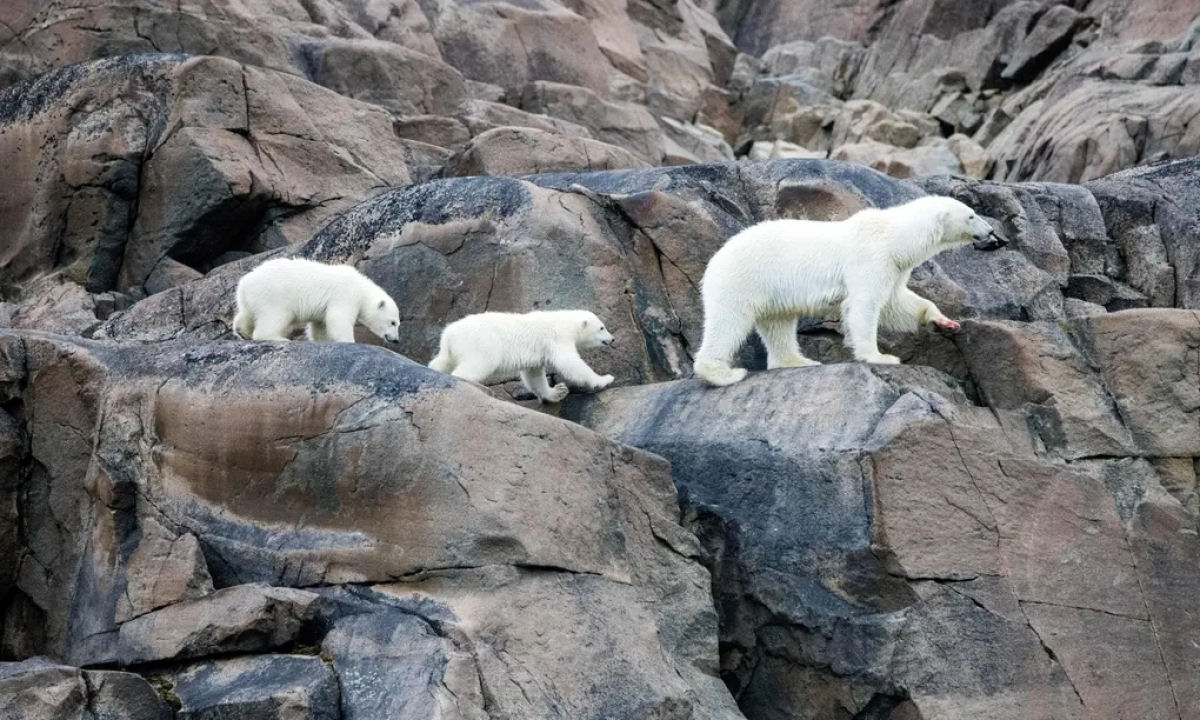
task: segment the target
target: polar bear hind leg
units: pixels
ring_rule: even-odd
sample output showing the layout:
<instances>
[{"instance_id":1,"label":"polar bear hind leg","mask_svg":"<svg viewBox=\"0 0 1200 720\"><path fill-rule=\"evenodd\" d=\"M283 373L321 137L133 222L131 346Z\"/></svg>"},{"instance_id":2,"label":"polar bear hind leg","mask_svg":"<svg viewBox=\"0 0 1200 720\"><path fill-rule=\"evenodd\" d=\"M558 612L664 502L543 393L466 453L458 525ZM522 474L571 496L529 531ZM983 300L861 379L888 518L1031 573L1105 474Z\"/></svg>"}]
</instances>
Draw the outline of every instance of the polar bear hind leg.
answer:
<instances>
[{"instance_id":1,"label":"polar bear hind leg","mask_svg":"<svg viewBox=\"0 0 1200 720\"><path fill-rule=\"evenodd\" d=\"M289 340L289 333L293 325L293 316L287 310L275 309L263 313L253 320L252 340Z\"/></svg>"},{"instance_id":2,"label":"polar bear hind leg","mask_svg":"<svg viewBox=\"0 0 1200 720\"><path fill-rule=\"evenodd\" d=\"M783 317L760 318L755 327L767 351L767 369L814 366L821 363L806 357L801 353L796 334L797 316Z\"/></svg>"},{"instance_id":3,"label":"polar bear hind leg","mask_svg":"<svg viewBox=\"0 0 1200 720\"><path fill-rule=\"evenodd\" d=\"M551 387L547 378L544 368L521 369L520 373L521 379L526 388L535 394L543 403L557 403L566 397L569 392L567 385L560 383Z\"/></svg>"},{"instance_id":4,"label":"polar bear hind leg","mask_svg":"<svg viewBox=\"0 0 1200 720\"><path fill-rule=\"evenodd\" d=\"M722 307L717 302L706 302L704 312L704 326L702 342L694 363L694 369L696 376L715 386L724 386L738 382L745 378L747 371L742 368L733 368L731 362L734 356L753 328L754 319Z\"/></svg>"},{"instance_id":5,"label":"polar bear hind leg","mask_svg":"<svg viewBox=\"0 0 1200 720\"><path fill-rule=\"evenodd\" d=\"M474 356L461 360L451 373L454 377L482 384L486 383L496 370L497 366L494 360L484 357Z\"/></svg>"},{"instance_id":6,"label":"polar bear hind leg","mask_svg":"<svg viewBox=\"0 0 1200 720\"><path fill-rule=\"evenodd\" d=\"M452 372L455 367L455 363L445 341L443 341L440 346L437 355L429 362L428 367L437 371L448 374Z\"/></svg>"},{"instance_id":7,"label":"polar bear hind leg","mask_svg":"<svg viewBox=\"0 0 1200 720\"><path fill-rule=\"evenodd\" d=\"M233 320L233 328L238 335L244 339L252 339L255 327L254 317L247 311L241 309L237 311Z\"/></svg>"},{"instance_id":8,"label":"polar bear hind leg","mask_svg":"<svg viewBox=\"0 0 1200 720\"><path fill-rule=\"evenodd\" d=\"M326 326L320 322L312 322L307 325L306 335L310 341L319 342L325 342L330 340Z\"/></svg>"}]
</instances>

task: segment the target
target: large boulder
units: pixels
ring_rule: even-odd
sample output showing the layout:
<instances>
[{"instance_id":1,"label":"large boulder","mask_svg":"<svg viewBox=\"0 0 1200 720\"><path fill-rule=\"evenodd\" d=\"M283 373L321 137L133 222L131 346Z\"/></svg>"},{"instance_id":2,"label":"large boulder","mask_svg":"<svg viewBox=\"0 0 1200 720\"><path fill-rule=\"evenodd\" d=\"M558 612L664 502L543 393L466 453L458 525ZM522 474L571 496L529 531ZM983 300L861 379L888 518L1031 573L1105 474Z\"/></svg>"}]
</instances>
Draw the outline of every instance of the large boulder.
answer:
<instances>
[{"instance_id":1,"label":"large boulder","mask_svg":"<svg viewBox=\"0 0 1200 720\"><path fill-rule=\"evenodd\" d=\"M1039 350L1021 348L1052 337L1052 323L1006 328L1017 347L1002 353L991 325L968 324L959 342L980 392L922 366L878 369L847 363L757 374L730 388L711 389L694 380L611 390L596 396L569 398L561 414L621 441L661 454L671 461L687 521L706 546L720 618L723 674L748 717L1088 718L1189 717L1200 710L1197 649L1175 640L1195 632L1195 620L1177 604L1200 589L1189 564L1172 560L1198 552L1196 514L1167 488L1173 483L1158 457L1197 457L1200 443L1194 432L1200 374L1189 358L1200 344L1195 312L1172 310L1149 314L1119 313L1070 323L1071 340ZM1124 458L1120 460L1064 462L1061 458Z\"/></svg>"},{"instance_id":2,"label":"large boulder","mask_svg":"<svg viewBox=\"0 0 1200 720\"><path fill-rule=\"evenodd\" d=\"M380 184L406 184L412 177L409 149L393 135L390 115L377 108L345 99L296 77L245 66L224 59L145 54L70 66L0 93L0 157L12 171L37 180L11 187L0 205L0 224L6 237L0 256L0 282L15 285L56 268L90 291L143 289L164 263L176 263L204 273L229 250L259 251L303 238L340 208Z\"/></svg>"},{"instance_id":3,"label":"large boulder","mask_svg":"<svg viewBox=\"0 0 1200 720\"><path fill-rule=\"evenodd\" d=\"M568 422L530 412L379 348L350 344L214 342L119 346L9 330L0 338L0 376L11 377L30 449L21 461L22 560L0 632L6 654L47 654L74 664L126 665L293 648L321 642L351 702L372 708L369 689L346 683L356 678L411 689L410 708L435 687L443 700L464 703L460 717L478 717L485 711L524 717L738 717L732 700L716 676L716 621L694 537L680 527L669 467L659 459L621 446ZM151 535L195 538L216 591L189 599L182 586L176 602L124 620L134 562L145 577L141 538ZM276 695L270 687L237 685L237 672L219 666L178 679L198 684L185 707L236 704L235 698ZM414 603L439 619L439 639L426 647L405 643L394 615ZM377 586L368 599L345 593L322 599L311 588ZM403 648L426 674L418 684L396 648ZM366 611L390 615L376 620L350 619ZM160 564L176 568L179 559L167 553Z\"/></svg>"},{"instance_id":4,"label":"large boulder","mask_svg":"<svg viewBox=\"0 0 1200 720\"><path fill-rule=\"evenodd\" d=\"M170 720L175 717L167 703L163 702L150 684L138 675L119 671L87 670L59 665L37 656L22 662L0 662L0 712L6 718L19 718L23 720Z\"/></svg>"}]
</instances>

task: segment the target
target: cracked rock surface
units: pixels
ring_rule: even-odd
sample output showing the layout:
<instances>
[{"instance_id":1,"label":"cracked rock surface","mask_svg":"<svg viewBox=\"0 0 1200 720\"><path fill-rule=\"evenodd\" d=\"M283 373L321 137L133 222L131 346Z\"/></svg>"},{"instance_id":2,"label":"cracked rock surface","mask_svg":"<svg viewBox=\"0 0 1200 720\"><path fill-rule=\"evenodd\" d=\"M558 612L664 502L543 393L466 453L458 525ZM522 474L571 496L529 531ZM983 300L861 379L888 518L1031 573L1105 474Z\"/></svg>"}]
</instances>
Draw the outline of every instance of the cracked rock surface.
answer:
<instances>
[{"instance_id":1,"label":"cracked rock surface","mask_svg":"<svg viewBox=\"0 0 1200 720\"><path fill-rule=\"evenodd\" d=\"M0 335L0 459L10 479L0 486L8 590L0 638L10 658L53 657L66 703L87 703L86 677L97 666L148 686L178 718L264 707L265 717L455 717L1038 718L1190 718L1200 709L1193 601L1200 591L1197 459L1200 455L1200 311L1196 306L1196 160L1159 164L1080 185L980 182L939 176L904 182L861 167L814 159L759 163L446 179L381 192L342 213L302 245L247 256L97 320L85 334L12 328ZM869 205L887 206L927 192L951 194L974 206L1013 242L994 254L959 249L919 267L911 283L964 323L956 337L927 330L883 339L907 364L889 369L846 362L835 317L805 319L799 341L824 366L757 373L724 390L687 379L701 321L697 283L709 255L744 224L774 217L837 218ZM612 388L540 409L510 386L488 391L423 368L442 323L482 310L532 307L598 307L619 340L587 358L619 378ZM232 288L244 269L280 252L355 264L397 297L404 319L399 346L243 343L228 333ZM25 683L46 670L27 661L8 670ZM761 372L762 351L750 341L741 361Z\"/></svg>"},{"instance_id":2,"label":"cracked rock surface","mask_svg":"<svg viewBox=\"0 0 1200 720\"><path fill-rule=\"evenodd\" d=\"M1200 717L1200 205L1200 45L1194 1L1075 0L0 0L0 513L0 717L34 720L581 720L1193 720ZM952 195L973 207L1011 242L995 254L958 249L916 268L910 285L964 325L961 334L885 335L882 345L906 364L887 368L848 363L837 316L803 318L799 343L825 366L768 372L756 338L743 347L744 383L714 391L689 378L702 327L699 285L707 260L732 233L770 218L838 219L928 194ZM618 339L585 359L617 380L605 391L542 407L514 382L486 389L426 370L442 326L472 312L583 307L597 311ZM401 340L389 348L361 329L356 345L244 343L230 332L236 281L267 258L291 255L354 264L398 300Z\"/></svg>"}]
</instances>

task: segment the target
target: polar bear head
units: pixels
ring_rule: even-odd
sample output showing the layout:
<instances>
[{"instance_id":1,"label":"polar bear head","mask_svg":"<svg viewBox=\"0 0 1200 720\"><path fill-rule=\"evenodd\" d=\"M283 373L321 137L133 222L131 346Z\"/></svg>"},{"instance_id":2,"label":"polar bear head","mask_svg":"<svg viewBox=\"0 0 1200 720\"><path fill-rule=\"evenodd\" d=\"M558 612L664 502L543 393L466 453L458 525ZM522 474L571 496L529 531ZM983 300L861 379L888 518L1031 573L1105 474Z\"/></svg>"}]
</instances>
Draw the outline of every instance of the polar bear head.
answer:
<instances>
[{"instance_id":1,"label":"polar bear head","mask_svg":"<svg viewBox=\"0 0 1200 720\"><path fill-rule=\"evenodd\" d=\"M365 297L358 320L370 331L390 343L395 343L399 341L399 313L397 305L386 292L380 290Z\"/></svg>"},{"instance_id":2,"label":"polar bear head","mask_svg":"<svg viewBox=\"0 0 1200 720\"><path fill-rule=\"evenodd\" d=\"M968 206L957 200L946 197L927 198L929 203L936 206L935 217L940 232L938 242L944 246L958 246L970 243L978 250L991 251L1005 246L1007 242L995 232L991 225Z\"/></svg>"},{"instance_id":3,"label":"polar bear head","mask_svg":"<svg viewBox=\"0 0 1200 720\"><path fill-rule=\"evenodd\" d=\"M576 346L581 349L597 347L603 345L610 345L614 342L615 338L607 329L604 324L594 313L586 311L575 311L570 314L575 325L576 339Z\"/></svg>"}]
</instances>

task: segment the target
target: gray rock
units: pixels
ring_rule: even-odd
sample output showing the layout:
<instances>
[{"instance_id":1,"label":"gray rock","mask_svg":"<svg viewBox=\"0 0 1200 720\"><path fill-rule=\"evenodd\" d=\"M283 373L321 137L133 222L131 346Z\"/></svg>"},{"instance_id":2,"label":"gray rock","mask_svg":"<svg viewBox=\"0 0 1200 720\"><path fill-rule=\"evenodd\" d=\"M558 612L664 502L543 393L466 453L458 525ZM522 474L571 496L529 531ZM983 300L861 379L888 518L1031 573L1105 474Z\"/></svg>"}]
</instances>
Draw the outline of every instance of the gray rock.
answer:
<instances>
[{"instance_id":1,"label":"gray rock","mask_svg":"<svg viewBox=\"0 0 1200 720\"><path fill-rule=\"evenodd\" d=\"M255 584L248 584L225 588L198 599L180 601L124 622L119 628L117 656L122 664L129 665L226 653L271 650L295 642L304 622L311 617L310 606L317 596L306 591Z\"/></svg>"},{"instance_id":2,"label":"gray rock","mask_svg":"<svg viewBox=\"0 0 1200 720\"><path fill-rule=\"evenodd\" d=\"M180 704L175 716L179 720L208 720L212 718L237 718L241 720L336 720L343 717L340 707L338 682L330 668L320 657L288 655L262 655L210 661L193 665L164 677Z\"/></svg>"},{"instance_id":3,"label":"gray rock","mask_svg":"<svg viewBox=\"0 0 1200 720\"><path fill-rule=\"evenodd\" d=\"M445 679L466 717L481 717L488 706L515 717L646 716L672 708L684 718L737 718L736 706L717 677L715 620L694 537L680 528L669 469L661 460L616 444L578 426L493 399L476 387L429 370L386 350L354 344L215 342L121 346L8 331L0 357L22 360L18 369L5 362L1 376L25 377L30 410L23 418L32 441L26 464L36 462L20 511L30 551L46 564L20 575L16 588L40 621L18 626L21 616L11 605L6 612L6 642L94 663L136 664L285 649L316 640L329 627L328 647L351 666L374 646L383 668L390 645L373 628L386 626L396 609L387 599L416 594L448 610ZM114 618L128 581L127 555L148 517L172 532L184 528L198 539L217 591L198 599L181 600L119 624ZM351 586L369 582L383 599L367 603L379 623L319 609L317 593L285 586ZM57 509L86 519L88 530L64 528L49 508L49 497ZM407 707L420 707L426 685L406 698ZM153 427L153 447L134 439ZM483 444L476 427L498 428ZM77 480L91 466L87 487ZM73 582L73 593L53 592ZM544 462L551 447L558 462Z\"/></svg>"},{"instance_id":4,"label":"gray rock","mask_svg":"<svg viewBox=\"0 0 1200 720\"><path fill-rule=\"evenodd\" d=\"M175 717L169 706L162 701L148 682L140 676L125 672L86 670L56 664L46 658L36 657L20 662L0 663L0 716L25 720L170 720Z\"/></svg>"}]
</instances>

